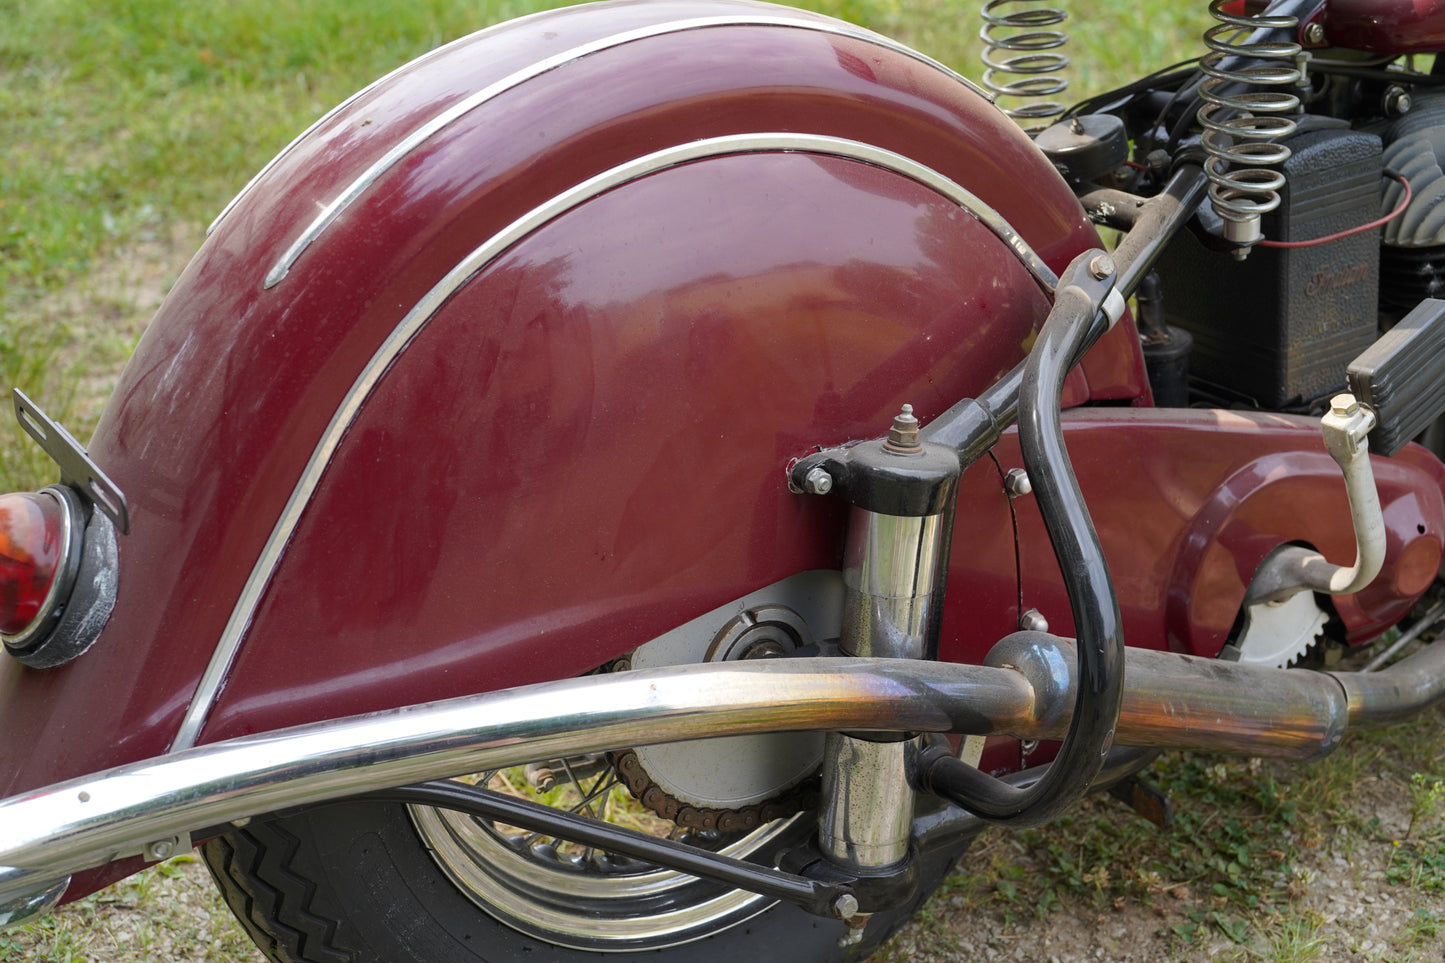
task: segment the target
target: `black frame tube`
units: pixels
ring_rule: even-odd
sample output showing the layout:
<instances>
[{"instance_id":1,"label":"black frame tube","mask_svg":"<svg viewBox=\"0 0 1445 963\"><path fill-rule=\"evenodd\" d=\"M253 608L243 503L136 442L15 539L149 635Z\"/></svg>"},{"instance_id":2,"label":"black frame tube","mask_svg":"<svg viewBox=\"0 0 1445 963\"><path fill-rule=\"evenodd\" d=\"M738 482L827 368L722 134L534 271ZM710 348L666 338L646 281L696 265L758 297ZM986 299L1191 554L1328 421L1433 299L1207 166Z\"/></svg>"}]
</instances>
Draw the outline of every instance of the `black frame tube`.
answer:
<instances>
[{"instance_id":1,"label":"black frame tube","mask_svg":"<svg viewBox=\"0 0 1445 963\"><path fill-rule=\"evenodd\" d=\"M1069 730L1055 760L1037 782L1025 789L1013 786L966 765L936 744L920 753L920 770L924 786L984 819L1016 825L1037 825L1052 820L1084 795L1094 783L1113 742L1122 703L1125 642L1110 573L1065 449L1060 413L1063 384L1068 371L1107 324L1100 309L1114 286L1114 266L1102 251L1091 250L1074 259L1061 278L1054 305L1025 364L1019 392L1019 436L1023 456L1043 519L1062 572L1074 619L1079 661L1075 702Z\"/></svg>"}]
</instances>

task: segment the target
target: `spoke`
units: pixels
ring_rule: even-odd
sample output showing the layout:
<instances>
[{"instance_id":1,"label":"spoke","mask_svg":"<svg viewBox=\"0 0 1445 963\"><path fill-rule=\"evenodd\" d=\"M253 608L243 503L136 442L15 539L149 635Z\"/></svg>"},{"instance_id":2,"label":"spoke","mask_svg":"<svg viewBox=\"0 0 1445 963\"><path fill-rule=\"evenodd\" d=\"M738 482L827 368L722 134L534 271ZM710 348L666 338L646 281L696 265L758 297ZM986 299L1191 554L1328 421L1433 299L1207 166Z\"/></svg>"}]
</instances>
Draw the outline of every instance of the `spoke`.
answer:
<instances>
[{"instance_id":1,"label":"spoke","mask_svg":"<svg viewBox=\"0 0 1445 963\"><path fill-rule=\"evenodd\" d=\"M613 787L619 785L615 773L602 773L598 778L592 789L584 797L581 805L588 805L599 798L603 799L604 811L602 816L598 816L589 810L589 816L593 814L594 818L605 819L606 815L605 808L607 795Z\"/></svg>"}]
</instances>

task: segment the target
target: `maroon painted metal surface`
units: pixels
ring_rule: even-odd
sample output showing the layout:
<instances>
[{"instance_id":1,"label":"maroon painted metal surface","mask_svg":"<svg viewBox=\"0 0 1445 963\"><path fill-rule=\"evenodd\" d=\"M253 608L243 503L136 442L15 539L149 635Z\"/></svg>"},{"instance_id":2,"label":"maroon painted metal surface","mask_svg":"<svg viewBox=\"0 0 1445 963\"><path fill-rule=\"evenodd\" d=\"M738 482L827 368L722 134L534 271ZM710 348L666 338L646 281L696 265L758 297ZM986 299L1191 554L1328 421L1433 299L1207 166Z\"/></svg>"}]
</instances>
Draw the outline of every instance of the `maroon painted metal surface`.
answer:
<instances>
[{"instance_id":1,"label":"maroon painted metal surface","mask_svg":"<svg viewBox=\"0 0 1445 963\"><path fill-rule=\"evenodd\" d=\"M1324 29L1325 45L1388 54L1430 53L1445 50L1445 0L1327 0L1318 11L1305 20L1302 26L1318 22Z\"/></svg>"},{"instance_id":2,"label":"maroon painted metal surface","mask_svg":"<svg viewBox=\"0 0 1445 963\"><path fill-rule=\"evenodd\" d=\"M90 448L131 499L134 532L122 542L120 597L107 633L84 659L55 672L0 668L7 739L0 766L5 794L166 750L248 574L322 432L358 373L406 312L462 257L519 216L593 175L651 151L705 137L770 130L843 136L901 152L956 179L998 209L1056 269L1095 238L1066 187L1013 125L956 80L920 62L857 39L777 26L712 27L654 37L570 60L465 114L397 163L307 249L283 282L266 291L262 279L319 210L403 138L468 95L529 64L641 25L688 16L782 13L776 8L703 2L634 4L563 11L447 48L362 95L283 158L222 222L173 289L123 377ZM648 589L646 616L619 617L603 592L579 588L570 610L529 623L463 627L428 611L493 583L510 589L512 573L483 571L419 589L411 573L433 567L446 539L448 467L475 443L527 444L545 452L562 494L590 490L559 441L618 431L625 411L593 407L593 421L562 421L565 409L481 412L486 366L499 364L523 397L554 382L579 411L599 399L587 370L590 335L520 353L485 333L496 317L475 316L475 343L439 345L398 367L397 377L425 382L430 365L465 354L479 370L457 387L475 401L393 422L371 405L351 442L366 441L373 464L400 463L424 487L381 504L366 479L328 475L327 516L306 517L302 549L329 567L287 575L321 598L358 569L307 545L339 525L348 552L388 560L362 611L408 613L422 626L446 624L449 634L431 640L416 632L360 645L346 637L356 620L338 604L288 614L265 602L262 646L271 661L248 656L225 693L220 726L232 731L535 678L539 662L565 673L603 650L596 642L581 657L516 641L568 621L607 629L619 651L652 626L682 621L738 585L769 582L771 550L827 557L828 549L791 547L834 537L831 509L769 502L728 517L686 488L638 501L619 491L597 495L634 527L609 546L584 518L597 572L682 573ZM983 385L1020 352L1041 305L1014 259L963 214L952 225L908 181L801 163L820 184L813 249L758 268L755 241L716 264L689 267L669 283L701 291L707 275L731 304L760 303L783 285L802 284L822 301L792 301L799 313L770 315L786 354L747 351L751 329L696 320L689 358L730 347L749 362L722 378L726 395L646 412L631 430L653 442L629 456L665 461L661 445L760 444L743 429L767 399L796 390L801 398L765 444L778 462L752 489L780 479L790 448L868 434L905 397L932 408ZM830 255L820 236L839 227L829 209L863 199L924 218L907 249ZM517 509L485 521L504 532L570 509L529 501L539 467L525 460L492 466L491 482ZM697 531L738 527L759 555L709 578L680 579L699 565ZM743 188L688 216L787 210L788 185L767 195ZM730 412L734 437L679 436L678 410ZM654 526L683 533L664 560L617 557L646 545L636 531ZM593 574L581 566L524 587L552 603ZM591 243L620 250L642 241L623 219L601 226ZM725 461L702 470L703 487L734 483L741 471ZM903 291L899 276L917 270L942 278L918 295ZM516 297L547 300L543 277L515 283ZM617 346L620 366L650 352L646 342ZM469 660L458 653L486 632L496 633ZM807 350L819 330L842 341ZM544 341L558 332L547 322L530 330ZM594 377L636 379L626 366ZM241 720L230 707L243 704L258 714ZM685 367L686 385L708 377ZM957 302L961 289L985 302Z\"/></svg>"},{"instance_id":3,"label":"maroon painted metal surface","mask_svg":"<svg viewBox=\"0 0 1445 963\"><path fill-rule=\"evenodd\" d=\"M926 417L1008 369L1048 301L1001 243L939 195L899 176L853 161L776 153L717 158L663 171L595 199L521 242L453 298L408 346L345 438L260 611L207 739L238 735L262 722L273 725L581 673L694 616L800 570L836 567L840 531L834 506L788 493L783 468L798 453L880 431L905 400Z\"/></svg>"}]
</instances>

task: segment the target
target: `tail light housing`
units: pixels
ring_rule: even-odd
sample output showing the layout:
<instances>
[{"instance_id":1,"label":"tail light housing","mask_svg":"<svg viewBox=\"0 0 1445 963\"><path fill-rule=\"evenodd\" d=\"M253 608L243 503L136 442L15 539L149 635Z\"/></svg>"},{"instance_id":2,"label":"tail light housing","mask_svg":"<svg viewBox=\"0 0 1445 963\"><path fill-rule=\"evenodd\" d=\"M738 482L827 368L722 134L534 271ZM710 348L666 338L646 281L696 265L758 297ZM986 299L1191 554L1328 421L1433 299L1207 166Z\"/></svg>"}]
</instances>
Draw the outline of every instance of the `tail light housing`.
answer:
<instances>
[{"instance_id":1,"label":"tail light housing","mask_svg":"<svg viewBox=\"0 0 1445 963\"><path fill-rule=\"evenodd\" d=\"M62 664L80 654L96 640L115 599L117 551L114 527L103 514L89 511L80 497L67 486L59 485L36 492L0 494L0 641L9 655L37 669Z\"/></svg>"}]
</instances>

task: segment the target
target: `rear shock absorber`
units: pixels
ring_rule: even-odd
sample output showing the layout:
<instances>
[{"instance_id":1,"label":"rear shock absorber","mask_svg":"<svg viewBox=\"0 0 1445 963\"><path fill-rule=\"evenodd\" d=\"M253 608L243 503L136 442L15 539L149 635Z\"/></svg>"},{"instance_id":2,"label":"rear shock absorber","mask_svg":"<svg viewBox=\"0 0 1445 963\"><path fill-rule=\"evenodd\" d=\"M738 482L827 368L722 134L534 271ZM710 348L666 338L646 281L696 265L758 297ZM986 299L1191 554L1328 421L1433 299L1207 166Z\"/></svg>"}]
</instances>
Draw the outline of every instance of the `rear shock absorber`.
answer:
<instances>
[{"instance_id":1,"label":"rear shock absorber","mask_svg":"<svg viewBox=\"0 0 1445 963\"><path fill-rule=\"evenodd\" d=\"M1259 31L1292 30L1299 24L1295 16L1250 16L1225 10L1231 0L1212 0L1208 10L1219 23L1204 33L1204 41L1211 51L1200 64L1207 77L1199 88L1203 104L1196 116L1204 131L1202 142L1208 157L1205 164L1212 207L1224 222L1224 239L1235 244L1235 257L1243 259L1252 245L1261 239L1260 216L1276 209L1281 202L1279 191L1285 184L1284 174L1270 167L1282 164L1290 155L1290 149L1277 141L1296 130L1295 115L1301 102L1293 90L1301 81L1300 45L1290 40L1263 40Z\"/></svg>"},{"instance_id":2,"label":"rear shock absorber","mask_svg":"<svg viewBox=\"0 0 1445 963\"><path fill-rule=\"evenodd\" d=\"M1060 74L1070 62L1061 50L1068 41L1068 32L1058 27L1068 18L1065 12L1037 0L990 0L982 8L983 27L979 34L985 46L983 85L997 96L1015 102L1013 106L1002 106L1004 113L1013 118L1031 135L1043 130L1065 110L1064 103L1055 99L1067 89L1068 81Z\"/></svg>"}]
</instances>

